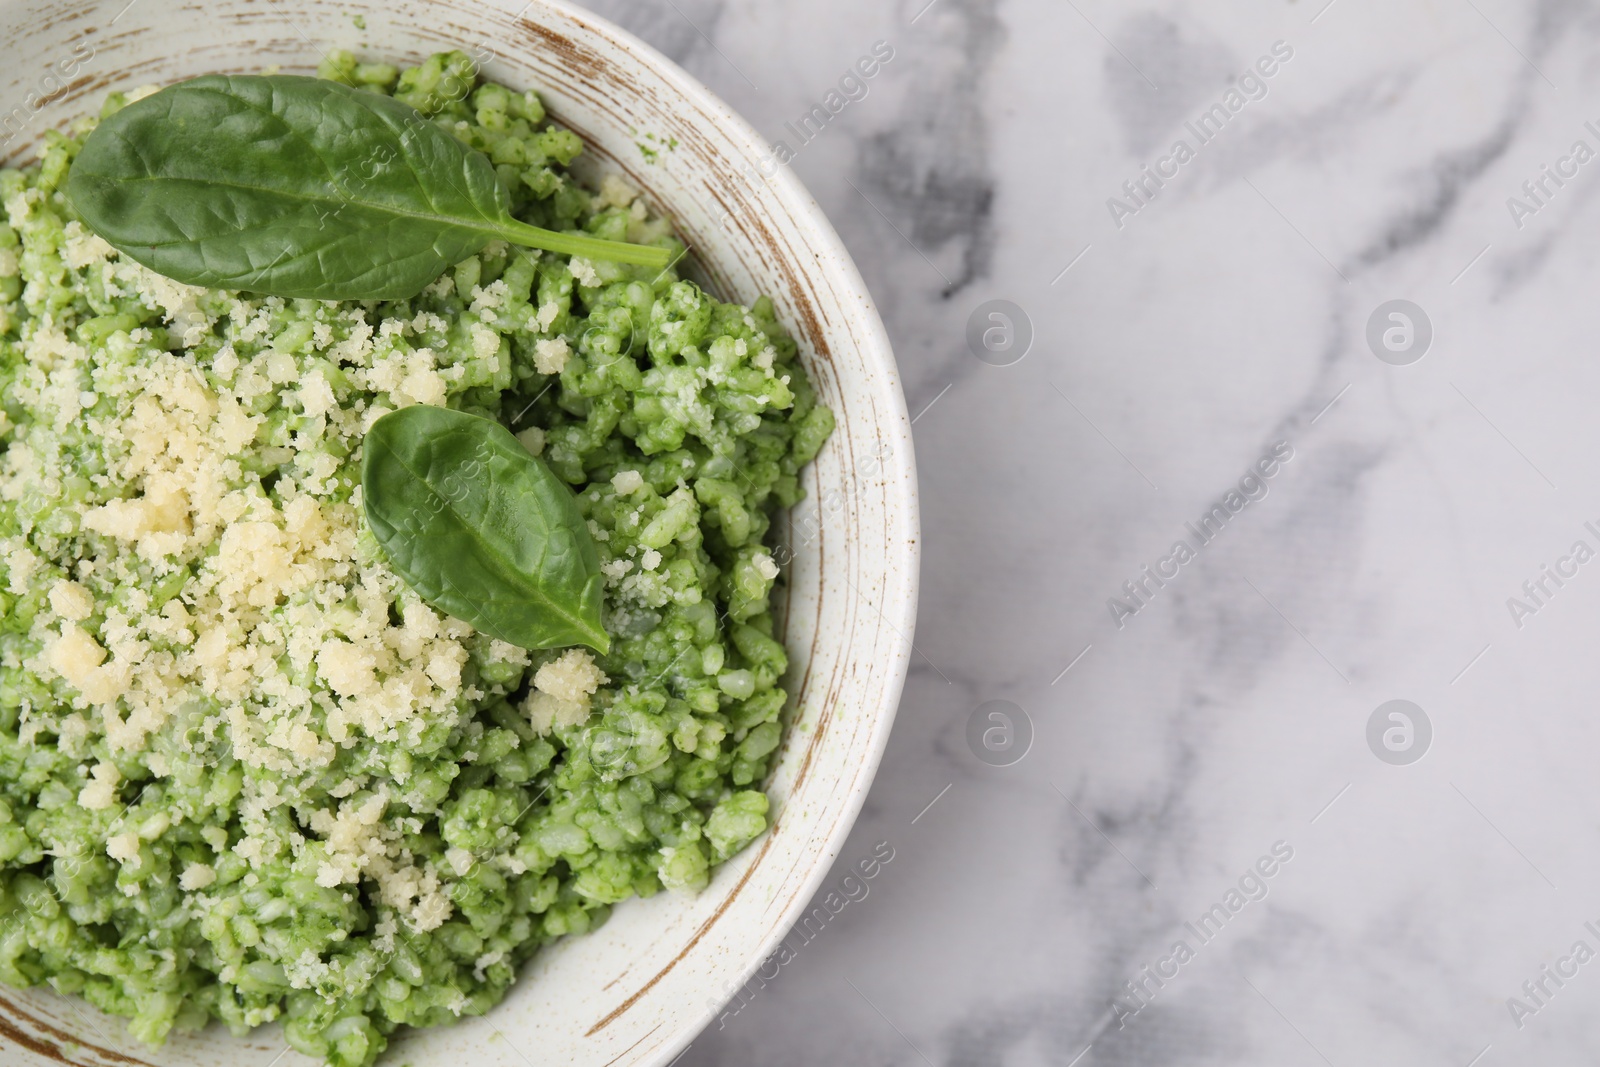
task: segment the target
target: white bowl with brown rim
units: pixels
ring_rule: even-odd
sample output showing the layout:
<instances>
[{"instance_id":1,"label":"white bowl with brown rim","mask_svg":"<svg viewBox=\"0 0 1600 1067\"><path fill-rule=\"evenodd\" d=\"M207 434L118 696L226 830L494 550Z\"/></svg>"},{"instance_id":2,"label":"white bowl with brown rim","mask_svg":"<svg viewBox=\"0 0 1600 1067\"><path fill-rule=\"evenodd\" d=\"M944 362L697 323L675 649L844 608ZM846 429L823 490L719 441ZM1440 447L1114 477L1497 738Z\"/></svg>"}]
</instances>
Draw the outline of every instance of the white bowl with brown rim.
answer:
<instances>
[{"instance_id":1,"label":"white bowl with brown rim","mask_svg":"<svg viewBox=\"0 0 1600 1067\"><path fill-rule=\"evenodd\" d=\"M540 89L552 116L584 137L591 166L623 174L672 217L695 257L694 275L724 298L747 302L767 293L798 341L808 370L838 427L804 478L811 496L790 515L789 593L781 616L792 661L790 717L783 748L766 788L773 802L773 828L719 870L708 889L693 898L668 893L620 904L600 930L541 949L500 1007L451 1027L397 1033L381 1063L499 1067L666 1064L677 1056L773 951L822 881L857 815L886 743L911 653L919 551L916 491L909 423L888 339L858 272L816 203L787 168L774 165L757 133L693 78L629 34L581 9L547 0L340 0L339 4L292 0L0 0L0 162L26 163L43 132L97 108L105 93L215 72L313 72L321 50L343 47L375 60L412 63L451 47L480 58L485 77L516 88ZM0 989L0 1061L8 1065L290 1065L309 1061L286 1049L274 1026L239 1040L216 1026L152 1050L130 1039L121 1021L49 991Z\"/></svg>"}]
</instances>

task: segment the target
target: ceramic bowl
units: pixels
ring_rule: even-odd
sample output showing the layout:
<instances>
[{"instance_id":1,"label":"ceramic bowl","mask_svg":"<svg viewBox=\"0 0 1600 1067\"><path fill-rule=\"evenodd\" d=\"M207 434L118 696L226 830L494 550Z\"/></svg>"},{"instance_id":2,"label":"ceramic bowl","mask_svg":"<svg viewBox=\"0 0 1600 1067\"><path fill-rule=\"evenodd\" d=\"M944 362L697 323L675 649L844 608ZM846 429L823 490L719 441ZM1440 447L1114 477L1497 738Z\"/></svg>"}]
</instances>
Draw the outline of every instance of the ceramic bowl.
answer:
<instances>
[{"instance_id":1,"label":"ceramic bowl","mask_svg":"<svg viewBox=\"0 0 1600 1067\"><path fill-rule=\"evenodd\" d=\"M789 593L782 616L791 657L792 721L767 789L774 803L772 829L720 869L709 888L693 897L665 893L619 905L601 930L542 949L500 1007L454 1026L398 1033L381 1063L502 1067L666 1064L675 1058L772 953L827 874L859 810L888 737L911 651L919 546L914 470L908 419L890 346L865 286L833 229L792 172L772 161L757 133L694 79L631 35L575 7L540 0L204 0L0 0L0 160L24 162L43 133L97 107L104 93L214 72L313 72L321 51L341 46L384 61L413 62L450 47L479 58L485 76L516 88L538 87L554 117L583 136L593 166L622 173L675 219L703 281L725 297L748 302L765 292L799 340L808 371L837 417L837 430L805 476L811 496L790 515ZM241 1040L216 1026L151 1050L131 1040L121 1022L47 990L0 990L0 1060L7 1064L291 1065L305 1062L270 1025Z\"/></svg>"}]
</instances>

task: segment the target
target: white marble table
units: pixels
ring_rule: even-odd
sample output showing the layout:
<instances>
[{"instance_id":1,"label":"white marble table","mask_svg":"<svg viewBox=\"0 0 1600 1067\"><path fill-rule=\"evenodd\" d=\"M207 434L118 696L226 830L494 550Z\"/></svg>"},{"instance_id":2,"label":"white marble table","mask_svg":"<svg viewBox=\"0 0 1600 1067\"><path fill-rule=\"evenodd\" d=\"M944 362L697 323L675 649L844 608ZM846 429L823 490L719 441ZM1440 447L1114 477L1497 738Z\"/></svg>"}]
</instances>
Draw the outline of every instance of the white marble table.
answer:
<instances>
[{"instance_id":1,"label":"white marble table","mask_svg":"<svg viewBox=\"0 0 1600 1067\"><path fill-rule=\"evenodd\" d=\"M1600 885L1594 647L1600 624L1600 361L1596 360L1600 167L1600 22L1591 4L1481 0L1122 4L1110 1L605 0L594 5L681 61L775 141L881 39L894 55L795 157L793 164L841 231L882 305L915 411L926 542L916 662L882 771L832 882L886 841L894 859L765 988L697 1040L681 1064L1405 1065L1592 1064L1600 1038ZM1014 302L1032 325L1031 349L976 358L966 339L969 318L991 299ZM1011 701L1032 725L1032 748L980 760L966 738L976 708ZM1371 316L1395 299L1421 308L1372 331Z\"/></svg>"}]
</instances>

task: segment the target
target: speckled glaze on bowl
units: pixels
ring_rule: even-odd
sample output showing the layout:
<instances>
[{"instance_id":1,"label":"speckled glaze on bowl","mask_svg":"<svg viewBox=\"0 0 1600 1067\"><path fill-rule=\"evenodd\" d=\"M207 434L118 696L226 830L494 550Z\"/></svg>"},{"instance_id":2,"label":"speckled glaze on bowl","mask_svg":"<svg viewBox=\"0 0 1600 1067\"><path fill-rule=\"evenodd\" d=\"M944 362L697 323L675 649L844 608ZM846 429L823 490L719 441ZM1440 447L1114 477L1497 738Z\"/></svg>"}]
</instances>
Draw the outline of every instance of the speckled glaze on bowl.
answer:
<instances>
[{"instance_id":1,"label":"speckled glaze on bowl","mask_svg":"<svg viewBox=\"0 0 1600 1067\"><path fill-rule=\"evenodd\" d=\"M791 657L792 720L768 789L774 803L774 827L719 871L708 890L690 899L668 893L620 905L600 931L546 948L528 966L506 1001L486 1016L450 1027L398 1033L382 1063L484 1067L658 1065L673 1060L777 945L826 874L862 803L888 736L911 653L919 549L914 467L907 415L888 340L859 274L815 203L786 167L764 176L762 142L751 128L679 68L623 31L577 8L543 0L339 0L209 0L197 4L164 0L0 0L0 160L24 162L43 131L97 107L105 92L214 72L313 71L320 51L339 46L390 61L414 61L453 47L479 57L486 76L511 86L540 88L554 117L583 136L596 165L621 172L675 218L703 280L726 297L747 301L768 293L801 344L803 359L839 427L807 474L810 497L791 517L790 589L782 616ZM277 1066L311 1062L286 1049L275 1026L238 1040L217 1026L151 1051L128 1037L122 1023L52 992L0 989L0 1064Z\"/></svg>"}]
</instances>

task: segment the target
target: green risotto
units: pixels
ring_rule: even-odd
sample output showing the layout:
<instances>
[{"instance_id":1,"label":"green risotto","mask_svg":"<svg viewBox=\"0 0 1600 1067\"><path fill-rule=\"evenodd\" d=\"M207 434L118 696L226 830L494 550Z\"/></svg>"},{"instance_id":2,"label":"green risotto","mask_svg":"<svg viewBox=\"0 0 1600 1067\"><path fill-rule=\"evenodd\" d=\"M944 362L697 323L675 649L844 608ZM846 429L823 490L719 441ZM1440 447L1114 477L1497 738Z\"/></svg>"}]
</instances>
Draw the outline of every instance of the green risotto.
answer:
<instances>
[{"instance_id":1,"label":"green risotto","mask_svg":"<svg viewBox=\"0 0 1600 1067\"><path fill-rule=\"evenodd\" d=\"M489 1010L540 943L592 928L627 897L704 888L712 869L766 829L769 802L760 788L780 740L785 651L775 638L768 600L780 571L769 549L773 514L801 499L798 475L833 428L769 303L727 305L667 272L490 243L410 300L365 303L267 298L180 285L122 256L73 217L61 189L91 120L49 137L36 167L0 171L0 957L0 981L81 995L151 1044L217 1017L237 1033L279 1019L293 1047L341 1066L371 1064L398 1025L431 1026ZM496 418L573 490L602 560L607 656L576 647L530 653L430 608L389 570L362 516L362 435L385 413L423 403ZM546 118L538 96L478 82L469 57L448 52L404 71L334 53L320 73L406 102L492 160L522 222L677 249L668 224L616 177L588 190L566 173L582 143ZM101 118L129 103L114 94Z\"/></svg>"}]
</instances>

